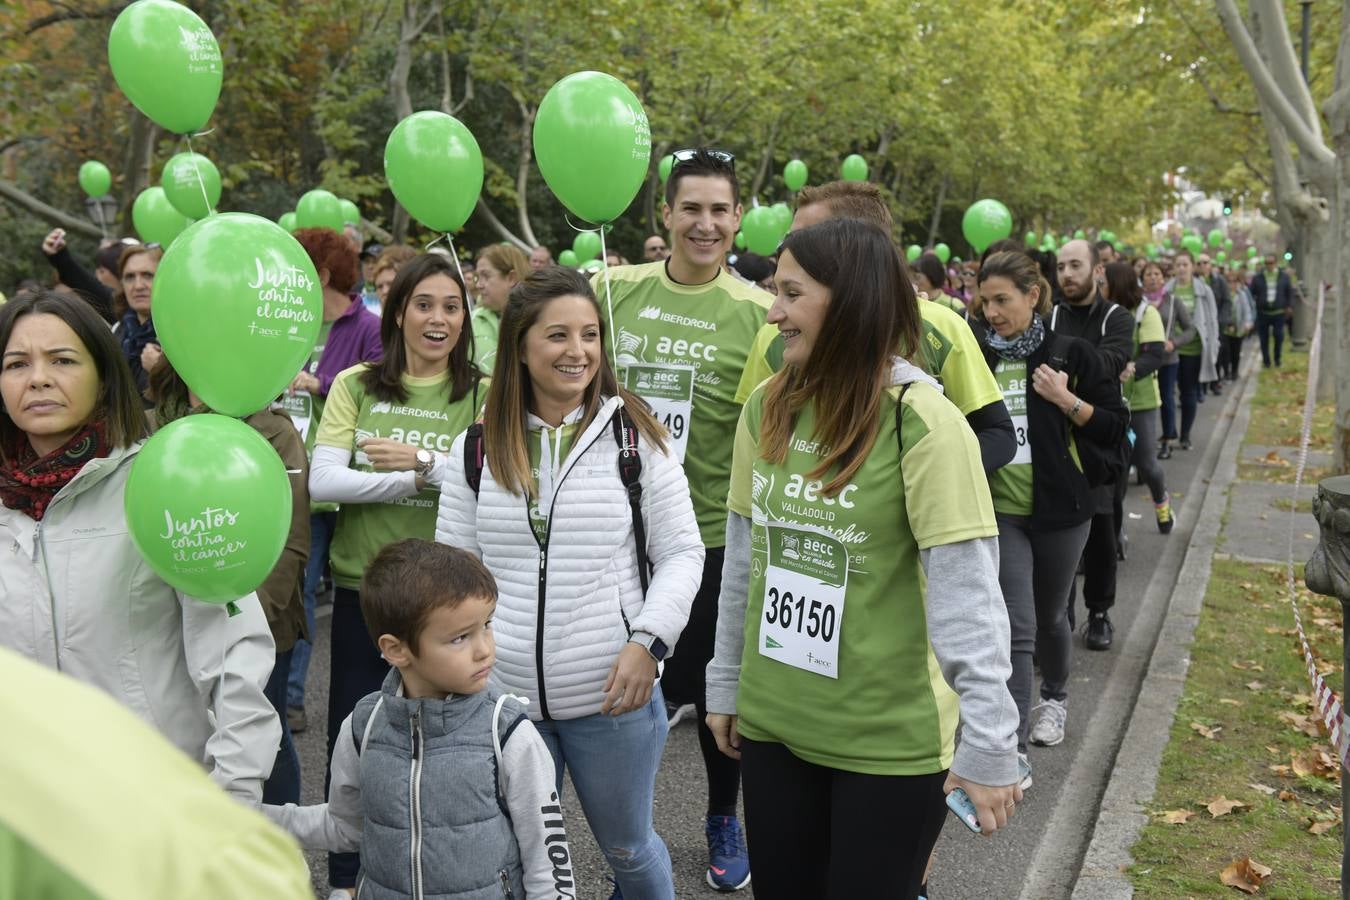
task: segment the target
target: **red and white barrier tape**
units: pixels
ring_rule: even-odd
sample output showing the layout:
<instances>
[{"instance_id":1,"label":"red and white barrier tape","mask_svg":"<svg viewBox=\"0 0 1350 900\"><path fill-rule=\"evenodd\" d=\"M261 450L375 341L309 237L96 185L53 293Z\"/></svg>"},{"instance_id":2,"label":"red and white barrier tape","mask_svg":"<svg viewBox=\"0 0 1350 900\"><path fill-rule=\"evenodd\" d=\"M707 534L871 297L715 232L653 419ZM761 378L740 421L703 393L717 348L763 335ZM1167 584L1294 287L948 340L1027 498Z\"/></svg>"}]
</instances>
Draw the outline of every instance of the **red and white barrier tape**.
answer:
<instances>
[{"instance_id":1,"label":"red and white barrier tape","mask_svg":"<svg viewBox=\"0 0 1350 900\"><path fill-rule=\"evenodd\" d=\"M1303 625L1297 598L1297 584L1293 562L1295 525L1297 514L1297 502L1307 462L1316 397L1323 331L1323 316L1325 296L1325 285L1320 285L1308 362L1309 369L1304 403L1301 436L1288 529L1288 550L1286 562L1286 587L1300 642L1313 688L1313 696L1317 711L1328 732L1332 745L1345 768L1350 769L1350 743L1347 743L1344 710L1341 700L1319 671Z\"/></svg>"}]
</instances>

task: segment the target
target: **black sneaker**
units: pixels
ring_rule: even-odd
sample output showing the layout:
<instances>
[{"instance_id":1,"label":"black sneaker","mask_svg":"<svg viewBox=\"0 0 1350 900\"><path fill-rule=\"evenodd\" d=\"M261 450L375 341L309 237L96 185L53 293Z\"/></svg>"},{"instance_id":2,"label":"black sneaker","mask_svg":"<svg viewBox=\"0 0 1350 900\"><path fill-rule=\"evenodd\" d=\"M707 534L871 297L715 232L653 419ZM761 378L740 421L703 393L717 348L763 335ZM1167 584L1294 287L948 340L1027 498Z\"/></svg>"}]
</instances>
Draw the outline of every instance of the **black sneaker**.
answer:
<instances>
[{"instance_id":1,"label":"black sneaker","mask_svg":"<svg viewBox=\"0 0 1350 900\"><path fill-rule=\"evenodd\" d=\"M1188 438L1182 438L1179 443L1179 447L1183 450L1188 451L1192 449L1192 441Z\"/></svg>"},{"instance_id":2,"label":"black sneaker","mask_svg":"<svg viewBox=\"0 0 1350 900\"><path fill-rule=\"evenodd\" d=\"M1170 459L1172 456L1172 451L1170 443L1165 440L1160 446L1156 456L1157 459L1162 460Z\"/></svg>"},{"instance_id":3,"label":"black sneaker","mask_svg":"<svg viewBox=\"0 0 1350 900\"><path fill-rule=\"evenodd\" d=\"M1104 651L1111 648L1113 637L1113 627L1108 613L1091 613L1087 626L1086 645L1089 650Z\"/></svg>"}]
</instances>

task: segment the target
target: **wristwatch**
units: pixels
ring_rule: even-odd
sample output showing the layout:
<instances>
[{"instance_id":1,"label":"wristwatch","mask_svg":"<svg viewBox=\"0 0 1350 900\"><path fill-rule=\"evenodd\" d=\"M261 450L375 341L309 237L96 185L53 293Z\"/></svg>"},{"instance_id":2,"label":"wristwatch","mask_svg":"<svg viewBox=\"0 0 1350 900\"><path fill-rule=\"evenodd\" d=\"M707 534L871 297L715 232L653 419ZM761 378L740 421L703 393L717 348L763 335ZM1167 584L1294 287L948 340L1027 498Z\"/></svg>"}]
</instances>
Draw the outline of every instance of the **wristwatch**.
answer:
<instances>
[{"instance_id":1,"label":"wristwatch","mask_svg":"<svg viewBox=\"0 0 1350 900\"><path fill-rule=\"evenodd\" d=\"M416 463L414 469L416 475L424 479L428 476L433 466L434 460L433 454L429 451L424 449L420 449L416 451Z\"/></svg>"},{"instance_id":2,"label":"wristwatch","mask_svg":"<svg viewBox=\"0 0 1350 900\"><path fill-rule=\"evenodd\" d=\"M670 651L662 639L649 633L639 631L633 633L630 637L630 642L638 644L646 649L656 662L662 662Z\"/></svg>"}]
</instances>

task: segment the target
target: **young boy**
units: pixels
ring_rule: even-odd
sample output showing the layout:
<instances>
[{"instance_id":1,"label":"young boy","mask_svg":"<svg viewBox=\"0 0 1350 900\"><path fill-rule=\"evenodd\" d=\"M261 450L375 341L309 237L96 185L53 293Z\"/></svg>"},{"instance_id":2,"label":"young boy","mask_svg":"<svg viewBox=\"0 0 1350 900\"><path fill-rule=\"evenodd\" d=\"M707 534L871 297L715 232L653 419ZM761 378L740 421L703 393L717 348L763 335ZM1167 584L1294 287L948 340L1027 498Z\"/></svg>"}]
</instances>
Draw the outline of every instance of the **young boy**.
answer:
<instances>
[{"instance_id":1,"label":"young boy","mask_svg":"<svg viewBox=\"0 0 1350 900\"><path fill-rule=\"evenodd\" d=\"M384 547L366 571L359 594L363 617L384 658L393 666L380 691L363 698L342 725L333 753L329 803L313 806L264 806L264 812L310 849L360 851L362 872L357 888L361 897L575 898L576 894L551 755L518 701L486 688L496 653L491 627L498 592L492 576L474 556L452 547L408 538Z\"/></svg>"}]
</instances>

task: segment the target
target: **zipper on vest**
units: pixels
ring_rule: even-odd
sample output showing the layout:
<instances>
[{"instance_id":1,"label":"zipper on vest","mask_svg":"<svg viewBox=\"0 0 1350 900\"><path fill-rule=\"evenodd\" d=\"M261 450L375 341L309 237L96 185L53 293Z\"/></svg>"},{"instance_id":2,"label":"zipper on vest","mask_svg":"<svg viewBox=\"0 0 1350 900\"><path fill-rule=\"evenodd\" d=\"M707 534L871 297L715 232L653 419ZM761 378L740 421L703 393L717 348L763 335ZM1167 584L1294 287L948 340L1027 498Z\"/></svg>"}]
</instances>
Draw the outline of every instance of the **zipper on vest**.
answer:
<instances>
[{"instance_id":1,"label":"zipper on vest","mask_svg":"<svg viewBox=\"0 0 1350 900\"><path fill-rule=\"evenodd\" d=\"M420 709L413 712L410 719L410 732L412 743L412 760L410 774L410 797L411 843L410 851L412 894L414 900L422 900L423 894L421 860L421 839L420 781L422 766L422 732L420 726Z\"/></svg>"},{"instance_id":2,"label":"zipper on vest","mask_svg":"<svg viewBox=\"0 0 1350 900\"><path fill-rule=\"evenodd\" d=\"M553 511L562 482L571 469L562 476L555 489L546 520L545 536L542 542L538 541L540 549L537 590L537 603L535 649L535 658L541 719L551 720L547 699L545 680L544 651L544 638L548 549L551 532ZM596 442L606 433L602 429L577 456L578 460L593 447ZM530 534L536 534L531 526Z\"/></svg>"},{"instance_id":3,"label":"zipper on vest","mask_svg":"<svg viewBox=\"0 0 1350 900\"><path fill-rule=\"evenodd\" d=\"M514 900L514 893L511 886L509 876L507 870L503 869L499 871L499 875L503 896L507 900Z\"/></svg>"}]
</instances>

